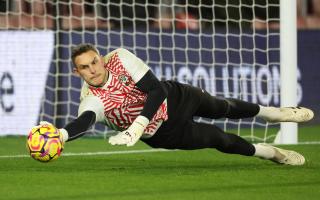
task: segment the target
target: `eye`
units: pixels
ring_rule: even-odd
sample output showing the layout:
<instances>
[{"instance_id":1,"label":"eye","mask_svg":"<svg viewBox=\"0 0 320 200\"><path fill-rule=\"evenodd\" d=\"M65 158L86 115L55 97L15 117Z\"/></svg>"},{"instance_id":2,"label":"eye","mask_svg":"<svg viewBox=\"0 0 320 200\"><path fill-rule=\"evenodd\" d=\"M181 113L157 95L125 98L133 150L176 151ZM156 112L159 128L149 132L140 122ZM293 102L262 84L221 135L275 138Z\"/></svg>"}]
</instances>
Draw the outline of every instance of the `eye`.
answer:
<instances>
[{"instance_id":1,"label":"eye","mask_svg":"<svg viewBox=\"0 0 320 200\"><path fill-rule=\"evenodd\" d=\"M85 69L89 66L85 65L82 65L78 67L81 69Z\"/></svg>"}]
</instances>

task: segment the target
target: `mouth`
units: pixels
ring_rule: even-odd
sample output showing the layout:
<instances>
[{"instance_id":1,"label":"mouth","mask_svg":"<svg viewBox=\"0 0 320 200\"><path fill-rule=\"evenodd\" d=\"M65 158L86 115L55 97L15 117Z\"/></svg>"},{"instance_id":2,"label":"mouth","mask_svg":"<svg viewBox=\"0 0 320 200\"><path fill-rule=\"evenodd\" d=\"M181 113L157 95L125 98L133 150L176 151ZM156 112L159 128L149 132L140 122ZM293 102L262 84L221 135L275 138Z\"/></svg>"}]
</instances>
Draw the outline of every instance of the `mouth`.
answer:
<instances>
[{"instance_id":1,"label":"mouth","mask_svg":"<svg viewBox=\"0 0 320 200\"><path fill-rule=\"evenodd\" d=\"M92 77L91 76L91 80L92 80L96 79L100 77L100 75L96 75Z\"/></svg>"}]
</instances>

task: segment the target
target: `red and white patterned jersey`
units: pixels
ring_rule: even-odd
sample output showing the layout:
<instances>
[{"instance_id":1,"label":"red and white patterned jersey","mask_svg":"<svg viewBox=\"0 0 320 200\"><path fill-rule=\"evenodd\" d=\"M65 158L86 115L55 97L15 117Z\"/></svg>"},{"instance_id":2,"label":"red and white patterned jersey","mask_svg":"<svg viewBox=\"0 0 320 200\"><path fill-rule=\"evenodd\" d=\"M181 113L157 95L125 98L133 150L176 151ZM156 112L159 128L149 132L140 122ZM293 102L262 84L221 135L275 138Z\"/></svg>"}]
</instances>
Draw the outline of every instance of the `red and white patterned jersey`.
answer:
<instances>
[{"instance_id":1,"label":"red and white patterned jersey","mask_svg":"<svg viewBox=\"0 0 320 200\"><path fill-rule=\"evenodd\" d=\"M108 80L104 86L99 88L90 86L86 83L83 84L81 92L79 111L79 115L85 111L90 110L96 112L96 121L103 123L114 130L118 130L119 131L127 129L141 112L147 99L147 94L139 90L135 85L150 69L143 61L128 51L120 48L111 52L104 57L105 63L105 68L108 70L109 74ZM167 110L167 102L166 98L144 131L145 135L153 135L164 121L168 119Z\"/></svg>"}]
</instances>

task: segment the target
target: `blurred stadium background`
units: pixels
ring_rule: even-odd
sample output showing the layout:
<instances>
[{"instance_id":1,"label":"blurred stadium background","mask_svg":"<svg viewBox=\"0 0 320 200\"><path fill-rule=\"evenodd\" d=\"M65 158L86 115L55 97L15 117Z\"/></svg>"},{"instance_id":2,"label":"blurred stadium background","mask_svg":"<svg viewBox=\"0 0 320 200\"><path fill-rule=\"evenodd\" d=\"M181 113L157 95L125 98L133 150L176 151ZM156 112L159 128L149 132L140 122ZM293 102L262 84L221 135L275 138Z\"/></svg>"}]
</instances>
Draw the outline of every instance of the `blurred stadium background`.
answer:
<instances>
[{"instance_id":1,"label":"blurred stadium background","mask_svg":"<svg viewBox=\"0 0 320 200\"><path fill-rule=\"evenodd\" d=\"M0 38L1 42L0 53L2 58L0 62L1 98L1 135L14 134L25 135L28 130L40 120L47 120L61 127L76 117L81 85L81 80L72 74L72 66L69 58L72 45L87 42L96 44L102 55L118 47L127 48L145 61L160 79L172 79L201 87L214 95L238 98L266 105L280 106L280 0L223 0L219 1L167 0L72 0L51 1L47 0L0 0ZM313 0L297 0L298 47L297 104L315 109L316 119L310 124L317 124L320 120L317 114L319 107L319 96L318 92L320 86L318 69L320 45L319 28L320 2ZM225 129L230 129L236 133L255 140L272 142L275 138L279 124L267 124L257 119L241 120L221 120L196 119L217 124ZM98 125L90 132L94 134L107 133L104 127ZM21 126L16 126L17 121L24 122ZM249 129L244 133L242 129Z\"/></svg>"}]
</instances>

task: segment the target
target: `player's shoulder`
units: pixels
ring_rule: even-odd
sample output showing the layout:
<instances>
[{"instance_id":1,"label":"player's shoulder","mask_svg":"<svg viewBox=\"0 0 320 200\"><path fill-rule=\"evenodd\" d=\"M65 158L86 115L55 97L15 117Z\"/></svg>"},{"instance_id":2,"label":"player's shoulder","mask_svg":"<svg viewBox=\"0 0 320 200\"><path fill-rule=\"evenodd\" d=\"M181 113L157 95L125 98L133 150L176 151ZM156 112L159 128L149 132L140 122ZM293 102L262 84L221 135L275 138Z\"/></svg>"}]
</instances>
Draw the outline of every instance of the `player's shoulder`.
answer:
<instances>
[{"instance_id":1,"label":"player's shoulder","mask_svg":"<svg viewBox=\"0 0 320 200\"><path fill-rule=\"evenodd\" d=\"M115 48L114 52L121 53L131 53L129 50L121 47L116 49Z\"/></svg>"},{"instance_id":2,"label":"player's shoulder","mask_svg":"<svg viewBox=\"0 0 320 200\"><path fill-rule=\"evenodd\" d=\"M128 54L132 54L130 51L124 48L118 48L114 50L108 53L108 54L103 57L106 64L108 62L110 58L111 58L116 54L118 54L118 56L126 55Z\"/></svg>"}]
</instances>

